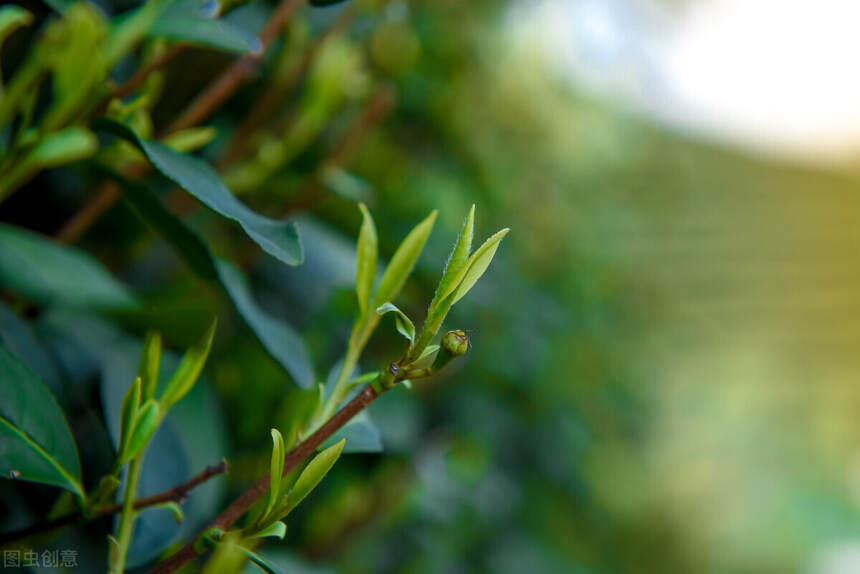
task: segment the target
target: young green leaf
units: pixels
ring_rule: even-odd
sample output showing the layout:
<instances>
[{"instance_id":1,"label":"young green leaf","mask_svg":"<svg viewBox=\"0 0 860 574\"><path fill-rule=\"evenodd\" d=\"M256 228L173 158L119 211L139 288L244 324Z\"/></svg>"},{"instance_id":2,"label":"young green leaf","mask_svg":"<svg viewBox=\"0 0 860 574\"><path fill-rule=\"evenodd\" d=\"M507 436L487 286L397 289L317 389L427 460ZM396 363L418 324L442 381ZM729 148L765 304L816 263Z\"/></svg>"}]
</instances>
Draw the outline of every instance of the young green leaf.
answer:
<instances>
[{"instance_id":1,"label":"young green leaf","mask_svg":"<svg viewBox=\"0 0 860 574\"><path fill-rule=\"evenodd\" d=\"M373 218L363 203L358 203L362 214L362 222L359 234L357 248L356 291L361 316L366 313L376 274L378 255L378 243L377 234Z\"/></svg>"},{"instance_id":2,"label":"young green leaf","mask_svg":"<svg viewBox=\"0 0 860 574\"><path fill-rule=\"evenodd\" d=\"M281 487L284 464L285 450L285 446L283 438L281 434L278 430L273 428L271 432L273 443L270 465L270 484L267 502L264 512L261 516L261 520L265 520L274 507L279 498Z\"/></svg>"},{"instance_id":3,"label":"young green leaf","mask_svg":"<svg viewBox=\"0 0 860 574\"><path fill-rule=\"evenodd\" d=\"M314 489L336 462L342 452L346 439L342 439L337 443L325 449L316 456L301 473L295 483L289 495L288 504L286 511L288 512L294 508Z\"/></svg>"},{"instance_id":4,"label":"young green leaf","mask_svg":"<svg viewBox=\"0 0 860 574\"><path fill-rule=\"evenodd\" d=\"M373 300L373 306L377 307L395 298L417 261L431 232L438 212L435 210L411 231L399 246L385 270Z\"/></svg>"},{"instance_id":5,"label":"young green leaf","mask_svg":"<svg viewBox=\"0 0 860 574\"><path fill-rule=\"evenodd\" d=\"M210 350L214 335L217 321L213 321L200 341L187 350L181 362L167 384L159 400L165 412L185 395L193 386L197 380L204 366Z\"/></svg>"},{"instance_id":6,"label":"young green leaf","mask_svg":"<svg viewBox=\"0 0 860 574\"><path fill-rule=\"evenodd\" d=\"M141 401L141 389L142 385L141 378L137 377L127 390L122 402L120 422L120 440L118 450L118 458L123 459L124 454L127 450L133 430L133 426Z\"/></svg>"},{"instance_id":7,"label":"young green leaf","mask_svg":"<svg viewBox=\"0 0 860 574\"><path fill-rule=\"evenodd\" d=\"M474 233L475 206L474 203L465 219L459 236L447 261L434 298L434 302L442 300L455 290L465 275Z\"/></svg>"},{"instance_id":8,"label":"young green leaf","mask_svg":"<svg viewBox=\"0 0 860 574\"><path fill-rule=\"evenodd\" d=\"M0 345L0 455L0 476L10 478L53 485L67 489L83 498L78 455L74 440L64 416L52 394L40 379L4 347Z\"/></svg>"},{"instance_id":9,"label":"young green leaf","mask_svg":"<svg viewBox=\"0 0 860 574\"><path fill-rule=\"evenodd\" d=\"M250 539L272 537L277 538L282 540L284 537L287 529L287 525L284 522L278 521L273 523L249 537Z\"/></svg>"},{"instance_id":10,"label":"young green leaf","mask_svg":"<svg viewBox=\"0 0 860 574\"><path fill-rule=\"evenodd\" d=\"M470 257L467 263L467 269L453 296L452 305L461 299L474 285L484 273L489 266L502 239L510 230L506 228L499 231L485 241Z\"/></svg>"},{"instance_id":11,"label":"young green leaf","mask_svg":"<svg viewBox=\"0 0 860 574\"><path fill-rule=\"evenodd\" d=\"M153 398L157 387L162 346L161 334L154 331L148 331L144 343L139 366L138 373L139 378L142 384L142 397L146 400Z\"/></svg>"},{"instance_id":12,"label":"young green leaf","mask_svg":"<svg viewBox=\"0 0 860 574\"><path fill-rule=\"evenodd\" d=\"M167 501L150 507L148 508L155 509L164 509L169 511L173 516L174 520L178 523L182 523L184 520L184 514L180 507L176 502L172 501Z\"/></svg>"},{"instance_id":13,"label":"young green leaf","mask_svg":"<svg viewBox=\"0 0 860 574\"><path fill-rule=\"evenodd\" d=\"M153 399L149 399L138 411L134 419L133 426L125 451L122 453L121 462L126 462L134 458L142 452L158 425L160 416L159 404Z\"/></svg>"},{"instance_id":14,"label":"young green leaf","mask_svg":"<svg viewBox=\"0 0 860 574\"><path fill-rule=\"evenodd\" d=\"M379 315L383 315L389 312L395 312L396 330L412 343L415 337L415 328L413 323L409 317L397 307L393 304L388 302L376 308L376 313Z\"/></svg>"},{"instance_id":15,"label":"young green leaf","mask_svg":"<svg viewBox=\"0 0 860 574\"><path fill-rule=\"evenodd\" d=\"M33 16L30 12L19 6L15 5L5 5L0 8L0 47L5 39L16 30L21 27L29 25L33 21Z\"/></svg>"}]
</instances>

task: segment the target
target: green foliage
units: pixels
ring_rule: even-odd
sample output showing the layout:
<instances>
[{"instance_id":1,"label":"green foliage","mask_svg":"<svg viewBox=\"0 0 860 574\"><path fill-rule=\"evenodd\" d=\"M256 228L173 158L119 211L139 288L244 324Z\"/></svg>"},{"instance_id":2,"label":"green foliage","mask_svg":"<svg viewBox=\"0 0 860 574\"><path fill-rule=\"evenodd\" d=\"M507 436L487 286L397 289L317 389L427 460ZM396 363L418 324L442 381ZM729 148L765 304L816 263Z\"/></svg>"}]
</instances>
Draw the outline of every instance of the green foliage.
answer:
<instances>
[{"instance_id":1,"label":"green foliage","mask_svg":"<svg viewBox=\"0 0 860 574\"><path fill-rule=\"evenodd\" d=\"M0 251L4 252L0 264L0 285L14 290L33 302L84 309L88 308L110 310L131 308L137 304L136 298L103 267L100 263L87 253L75 248L59 245L39 235L8 224L0 224Z\"/></svg>"},{"instance_id":2,"label":"green foliage","mask_svg":"<svg viewBox=\"0 0 860 574\"><path fill-rule=\"evenodd\" d=\"M0 344L0 443L4 447L0 451L0 472L4 478L8 478L49 484L68 489L83 499L84 495L77 450L70 429L56 401L48 389L28 367L23 364L4 347Z\"/></svg>"}]
</instances>

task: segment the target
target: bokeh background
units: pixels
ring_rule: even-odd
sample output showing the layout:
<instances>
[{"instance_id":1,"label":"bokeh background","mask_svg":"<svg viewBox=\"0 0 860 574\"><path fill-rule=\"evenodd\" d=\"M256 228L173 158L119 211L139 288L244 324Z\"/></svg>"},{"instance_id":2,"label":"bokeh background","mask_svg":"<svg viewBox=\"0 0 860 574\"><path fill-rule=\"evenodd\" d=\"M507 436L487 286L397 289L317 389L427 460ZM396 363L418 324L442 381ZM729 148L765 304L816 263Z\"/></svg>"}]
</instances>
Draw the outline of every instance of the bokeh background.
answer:
<instances>
[{"instance_id":1,"label":"bokeh background","mask_svg":"<svg viewBox=\"0 0 860 574\"><path fill-rule=\"evenodd\" d=\"M258 255L233 229L200 210L188 218L218 250L243 264L260 305L295 325L310 348L321 381L342 353L353 310L354 242L360 220L356 200L368 202L378 224L382 254L389 257L403 235L432 209L440 210L437 226L399 305L421 318L465 212L476 202L479 237L506 225L512 229L489 272L449 318L447 327L471 329L473 349L462 363L436 379L390 393L371 407L385 452L348 455L290 521L287 538L263 551L291 573L775 573L844 574L860 572L860 201L855 156L860 147L860 85L855 76L858 8L838 0L652 0L383 0L301 10L259 75L211 119L220 136L201 153L213 161L245 117L261 106L273 106L273 118L248 136L235 164L221 171L232 190L260 211L299 217L307 263L295 269ZM102 408L131 375L144 327L157 324L174 350L192 342L215 309L222 321L205 377L148 457L153 492L227 455L233 472L190 498L185 536L267 467L269 427L284 426L299 392L224 302L201 286L160 240L120 203L79 241L152 305L147 313L87 317L56 309L31 309L27 321L49 351L42 368L70 413L91 477L109 467L110 453ZM51 234L86 200L96 180L88 171L56 170L45 173L0 207L0 217ZM166 123L231 57L192 49L168 66L154 121ZM0 497L6 527L25 523L50 505L53 489L3 482ZM140 560L178 534L168 517L153 511L135 541ZM318 171L357 117L383 107L337 168ZM391 359L402 343L383 323L361 363L368 370ZM234 7L226 16L255 33L272 7L259 0ZM78 529L54 544L92 549L97 572L104 542L96 527ZM266 145L286 141L289 150L273 168L265 160ZM273 101L262 100L273 78L284 85ZM101 6L114 14L134 4L118 0ZM303 186L311 176L320 180L311 194ZM305 132L290 129L305 117Z\"/></svg>"}]
</instances>

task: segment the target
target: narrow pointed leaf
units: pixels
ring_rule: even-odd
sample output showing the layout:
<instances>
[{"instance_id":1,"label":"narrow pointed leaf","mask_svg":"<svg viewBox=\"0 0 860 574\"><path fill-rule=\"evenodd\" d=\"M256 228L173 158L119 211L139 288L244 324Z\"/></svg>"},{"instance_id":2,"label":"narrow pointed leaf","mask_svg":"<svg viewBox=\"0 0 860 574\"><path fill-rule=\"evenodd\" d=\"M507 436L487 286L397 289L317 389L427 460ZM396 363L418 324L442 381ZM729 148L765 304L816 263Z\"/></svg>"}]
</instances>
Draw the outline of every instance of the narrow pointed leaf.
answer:
<instances>
[{"instance_id":1,"label":"narrow pointed leaf","mask_svg":"<svg viewBox=\"0 0 860 574\"><path fill-rule=\"evenodd\" d=\"M150 225L158 231L201 279L214 282L224 290L242 318L270 355L290 374L298 386L308 389L313 383L314 375L308 352L300 336L289 324L269 314L256 303L247 280L243 273L228 261L215 258L198 234L165 208L156 196L146 187L121 179L126 199L135 211Z\"/></svg>"},{"instance_id":2,"label":"narrow pointed leaf","mask_svg":"<svg viewBox=\"0 0 860 574\"><path fill-rule=\"evenodd\" d=\"M157 387L162 347L161 334L154 331L149 331L146 335L141 356L138 372L142 385L142 397L146 400L154 397Z\"/></svg>"},{"instance_id":3,"label":"narrow pointed leaf","mask_svg":"<svg viewBox=\"0 0 860 574\"><path fill-rule=\"evenodd\" d=\"M295 483L289 495L288 507L288 511L296 507L319 483L333 466L339 457L347 440L343 439L341 441L325 449L316 456L301 473Z\"/></svg>"},{"instance_id":4,"label":"narrow pointed leaf","mask_svg":"<svg viewBox=\"0 0 860 574\"><path fill-rule=\"evenodd\" d=\"M378 242L376 228L371 215L364 204L360 202L359 207L362 214L362 223L358 239L357 250L356 291L360 312L363 316L366 311L373 287L376 274L378 255Z\"/></svg>"},{"instance_id":5,"label":"narrow pointed leaf","mask_svg":"<svg viewBox=\"0 0 860 574\"><path fill-rule=\"evenodd\" d=\"M282 540L284 537L288 526L283 522L278 521L274 523L254 534L251 538L259 538L274 537Z\"/></svg>"},{"instance_id":6,"label":"narrow pointed leaf","mask_svg":"<svg viewBox=\"0 0 860 574\"><path fill-rule=\"evenodd\" d=\"M238 200L227 188L213 168L197 157L177 152L162 144L139 136L125 125L110 120L98 119L94 125L130 142L139 148L160 173L177 184L214 211L225 217L236 221L261 248L274 257L289 265L301 264L303 257L298 232L293 222L271 219L254 212Z\"/></svg>"},{"instance_id":7,"label":"narrow pointed leaf","mask_svg":"<svg viewBox=\"0 0 860 574\"><path fill-rule=\"evenodd\" d=\"M130 308L136 305L135 297L120 283L110 275L100 263L85 252L74 248L57 244L35 233L8 224L0 224L0 285L12 290L31 300L46 304L76 308L115 309Z\"/></svg>"},{"instance_id":8,"label":"narrow pointed leaf","mask_svg":"<svg viewBox=\"0 0 860 574\"><path fill-rule=\"evenodd\" d=\"M286 574L285 572L269 561L259 555L244 547L240 547L248 557L250 561L260 568L260 569L268 574Z\"/></svg>"},{"instance_id":9,"label":"narrow pointed leaf","mask_svg":"<svg viewBox=\"0 0 860 574\"><path fill-rule=\"evenodd\" d=\"M279 494L281 487L285 453L285 446L283 438L281 434L278 430L273 428L271 432L273 443L270 465L270 484L268 497L266 506L261 518L262 521L267 517L279 499Z\"/></svg>"},{"instance_id":10,"label":"narrow pointed leaf","mask_svg":"<svg viewBox=\"0 0 860 574\"><path fill-rule=\"evenodd\" d=\"M120 418L120 441L118 449L118 458L123 459L128 447L133 429L134 422L141 403L141 389L142 385L141 378L137 377L130 386L125 395L122 402Z\"/></svg>"},{"instance_id":11,"label":"narrow pointed leaf","mask_svg":"<svg viewBox=\"0 0 860 574\"><path fill-rule=\"evenodd\" d=\"M149 399L137 412L126 448L121 459L122 462L126 462L141 454L158 425L160 412L159 403L153 399Z\"/></svg>"},{"instance_id":12,"label":"narrow pointed leaf","mask_svg":"<svg viewBox=\"0 0 860 574\"><path fill-rule=\"evenodd\" d=\"M289 373L300 388L310 389L314 382L314 372L308 351L300 335L287 323L265 312L255 301L247 280L240 270L225 260L217 260L217 269L221 283L226 289L241 315L258 337L265 348Z\"/></svg>"},{"instance_id":13,"label":"narrow pointed leaf","mask_svg":"<svg viewBox=\"0 0 860 574\"><path fill-rule=\"evenodd\" d=\"M213 321L200 341L187 350L176 370L166 385L164 391L159 400L165 412L190 391L202 371L209 353L214 336L217 321Z\"/></svg>"},{"instance_id":14,"label":"narrow pointed leaf","mask_svg":"<svg viewBox=\"0 0 860 574\"><path fill-rule=\"evenodd\" d=\"M453 298L452 305L461 299L474 285L484 273L489 266L502 239L510 230L506 228L501 230L486 240L475 252L469 259L467 266L467 270L461 282L454 293Z\"/></svg>"},{"instance_id":15,"label":"narrow pointed leaf","mask_svg":"<svg viewBox=\"0 0 860 574\"><path fill-rule=\"evenodd\" d=\"M399 292L415 265L432 230L438 212L434 210L429 216L415 227L406 237L396 251L388 265L383 275L374 297L374 307L378 307L384 303L393 300Z\"/></svg>"},{"instance_id":16,"label":"narrow pointed leaf","mask_svg":"<svg viewBox=\"0 0 860 574\"><path fill-rule=\"evenodd\" d=\"M70 429L54 397L39 378L4 347L0 344L0 477L10 478L59 486L83 497L78 454Z\"/></svg>"},{"instance_id":17,"label":"narrow pointed leaf","mask_svg":"<svg viewBox=\"0 0 860 574\"><path fill-rule=\"evenodd\" d=\"M411 342L414 340L415 334L415 328L413 323L408 316L392 303L389 302L382 305L375 310L378 315L383 315L389 312L394 312L395 314L396 328L398 332Z\"/></svg>"},{"instance_id":18,"label":"narrow pointed leaf","mask_svg":"<svg viewBox=\"0 0 860 574\"><path fill-rule=\"evenodd\" d=\"M455 290L465 275L473 238L474 230L475 206L474 203L465 219L459 236L448 259L433 301L441 301Z\"/></svg>"}]
</instances>

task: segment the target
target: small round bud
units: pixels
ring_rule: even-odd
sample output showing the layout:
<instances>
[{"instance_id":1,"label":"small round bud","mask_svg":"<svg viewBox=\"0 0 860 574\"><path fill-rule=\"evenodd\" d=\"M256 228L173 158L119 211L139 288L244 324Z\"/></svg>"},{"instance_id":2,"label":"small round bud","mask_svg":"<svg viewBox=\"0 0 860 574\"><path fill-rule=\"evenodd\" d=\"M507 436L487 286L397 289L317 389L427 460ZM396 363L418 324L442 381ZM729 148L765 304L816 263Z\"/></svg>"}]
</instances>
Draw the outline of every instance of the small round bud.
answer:
<instances>
[{"instance_id":1,"label":"small round bud","mask_svg":"<svg viewBox=\"0 0 860 574\"><path fill-rule=\"evenodd\" d=\"M448 353L455 357L463 356L468 351L469 345L469 339L465 332L461 330L447 332L443 337L441 343L441 348Z\"/></svg>"}]
</instances>

